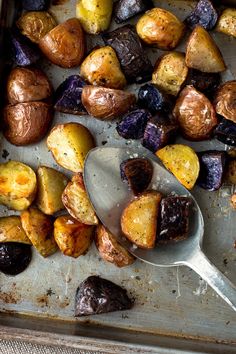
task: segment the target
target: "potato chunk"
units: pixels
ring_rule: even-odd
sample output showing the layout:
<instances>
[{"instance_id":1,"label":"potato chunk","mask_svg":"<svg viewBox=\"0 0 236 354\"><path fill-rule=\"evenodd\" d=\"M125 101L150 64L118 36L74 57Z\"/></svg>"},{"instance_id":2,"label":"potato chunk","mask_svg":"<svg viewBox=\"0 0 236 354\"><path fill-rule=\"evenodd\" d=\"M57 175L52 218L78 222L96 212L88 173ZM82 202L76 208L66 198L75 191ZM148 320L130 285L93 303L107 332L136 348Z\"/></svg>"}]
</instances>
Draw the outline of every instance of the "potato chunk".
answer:
<instances>
[{"instance_id":1,"label":"potato chunk","mask_svg":"<svg viewBox=\"0 0 236 354\"><path fill-rule=\"evenodd\" d=\"M37 187L36 176L33 170L28 166L20 162L16 161L10 161L0 165L0 204L6 205L8 208L16 210L22 210L26 209L30 206L33 201L35 197Z\"/></svg>"},{"instance_id":2,"label":"potato chunk","mask_svg":"<svg viewBox=\"0 0 236 354\"><path fill-rule=\"evenodd\" d=\"M219 19L216 27L216 31L221 32L225 34L230 35L234 37L236 37L236 8L226 8L222 13Z\"/></svg>"},{"instance_id":3,"label":"potato chunk","mask_svg":"<svg viewBox=\"0 0 236 354\"><path fill-rule=\"evenodd\" d=\"M79 222L70 216L69 215L65 215L57 218L54 224L54 235L56 242L62 253L68 256L76 258L86 253L91 244L93 236L94 230L93 226L86 225Z\"/></svg>"},{"instance_id":4,"label":"potato chunk","mask_svg":"<svg viewBox=\"0 0 236 354\"><path fill-rule=\"evenodd\" d=\"M236 124L236 80L234 80L226 82L219 87L215 95L214 104L215 109L217 113L227 119L232 121Z\"/></svg>"},{"instance_id":5,"label":"potato chunk","mask_svg":"<svg viewBox=\"0 0 236 354\"><path fill-rule=\"evenodd\" d=\"M73 176L71 182L69 182L62 195L62 201L69 214L77 220L82 223L88 225L98 225L98 219L91 204L86 191L83 180L82 174L78 174Z\"/></svg>"},{"instance_id":6,"label":"potato chunk","mask_svg":"<svg viewBox=\"0 0 236 354\"><path fill-rule=\"evenodd\" d=\"M53 235L53 219L50 217L42 213L42 212L35 208L30 207L29 209L21 213L21 220L22 226L26 234L34 246L37 250L43 257L47 257L51 255L56 252L58 248Z\"/></svg>"},{"instance_id":7,"label":"potato chunk","mask_svg":"<svg viewBox=\"0 0 236 354\"><path fill-rule=\"evenodd\" d=\"M6 217L0 217L0 242L16 242L20 243L29 244L31 245L31 241L30 241L22 227L20 217L18 216L10 216Z\"/></svg>"},{"instance_id":8,"label":"potato chunk","mask_svg":"<svg viewBox=\"0 0 236 354\"><path fill-rule=\"evenodd\" d=\"M122 214L121 221L121 225L122 231L127 238L133 243L139 247L145 249L149 249L154 248L156 239L156 235L158 220L158 213L161 200L161 194L155 191L148 191L139 196L138 198L133 200L125 209Z\"/></svg>"}]
</instances>

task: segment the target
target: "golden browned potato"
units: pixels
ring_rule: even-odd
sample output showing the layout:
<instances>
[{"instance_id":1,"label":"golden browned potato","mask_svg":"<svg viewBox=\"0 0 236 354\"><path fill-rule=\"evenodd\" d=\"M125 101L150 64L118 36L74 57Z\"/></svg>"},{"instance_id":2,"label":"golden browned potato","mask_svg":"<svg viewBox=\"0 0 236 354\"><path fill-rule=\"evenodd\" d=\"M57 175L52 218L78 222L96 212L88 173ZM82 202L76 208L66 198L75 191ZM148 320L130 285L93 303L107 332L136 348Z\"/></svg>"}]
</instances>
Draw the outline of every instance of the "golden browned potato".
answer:
<instances>
[{"instance_id":1,"label":"golden browned potato","mask_svg":"<svg viewBox=\"0 0 236 354\"><path fill-rule=\"evenodd\" d=\"M136 101L135 95L129 92L125 91L93 86L89 85L83 88L82 95L82 102L88 113L92 116L99 119L103 120L107 120L119 117L125 114L129 109Z\"/></svg>"},{"instance_id":2,"label":"golden browned potato","mask_svg":"<svg viewBox=\"0 0 236 354\"><path fill-rule=\"evenodd\" d=\"M147 191L129 203L122 213L121 222L121 229L124 234L130 241L136 245L141 248L147 249L154 248L156 239L156 235L158 222L158 215L160 203L162 198L161 194L155 191Z\"/></svg>"},{"instance_id":3,"label":"golden browned potato","mask_svg":"<svg viewBox=\"0 0 236 354\"><path fill-rule=\"evenodd\" d=\"M43 257L47 257L55 253L58 248L53 235L53 219L50 217L44 214L40 211L38 209L30 207L28 210L22 212L20 217L21 219L22 226L27 236L37 250Z\"/></svg>"},{"instance_id":4,"label":"golden browned potato","mask_svg":"<svg viewBox=\"0 0 236 354\"><path fill-rule=\"evenodd\" d=\"M31 242L24 231L21 224L21 220L19 216L9 216L7 217L0 217L0 242L17 242L27 244L31 244Z\"/></svg>"},{"instance_id":5,"label":"golden browned potato","mask_svg":"<svg viewBox=\"0 0 236 354\"><path fill-rule=\"evenodd\" d=\"M187 77L188 73L188 68L185 63L185 54L178 52L171 52L166 54L159 58L155 66L154 71L152 77L152 82L159 88L165 92L172 95L177 96L181 88Z\"/></svg>"},{"instance_id":6,"label":"golden browned potato","mask_svg":"<svg viewBox=\"0 0 236 354\"><path fill-rule=\"evenodd\" d=\"M22 210L26 209L30 206L34 199L36 194L37 186L36 176L33 170L28 166L20 162L16 161L10 161L6 163L0 164L0 204L6 205L8 208L16 210Z\"/></svg>"},{"instance_id":7,"label":"golden browned potato","mask_svg":"<svg viewBox=\"0 0 236 354\"><path fill-rule=\"evenodd\" d=\"M225 83L220 86L217 91L216 94L214 102L214 106L217 113L225 118L230 120L236 123L236 80L232 80Z\"/></svg>"},{"instance_id":8,"label":"golden browned potato","mask_svg":"<svg viewBox=\"0 0 236 354\"><path fill-rule=\"evenodd\" d=\"M219 49L212 38L206 30L202 26L197 26L191 34L187 44L186 53L186 65L190 68L196 69L202 71L202 72L215 73L224 71L226 68L223 58Z\"/></svg>"},{"instance_id":9,"label":"golden browned potato","mask_svg":"<svg viewBox=\"0 0 236 354\"><path fill-rule=\"evenodd\" d=\"M81 66L80 73L83 78L93 85L111 88L116 89L122 89L126 84L126 80L124 75L121 70L120 64L118 60L117 56L113 48L109 46L105 46L94 50L86 57Z\"/></svg>"},{"instance_id":10,"label":"golden browned potato","mask_svg":"<svg viewBox=\"0 0 236 354\"><path fill-rule=\"evenodd\" d=\"M91 225L98 225L98 219L87 195L83 180L83 176L79 173L72 177L72 181L68 183L62 195L62 201L69 214L77 220L84 224Z\"/></svg>"},{"instance_id":11,"label":"golden browned potato","mask_svg":"<svg viewBox=\"0 0 236 354\"><path fill-rule=\"evenodd\" d=\"M56 21L54 19L48 12L44 11L33 11L29 12L26 12L19 18L17 22L16 21L17 26L22 33L24 35L29 38L32 42L39 43L40 39L42 38L57 25Z\"/></svg>"},{"instance_id":12,"label":"golden browned potato","mask_svg":"<svg viewBox=\"0 0 236 354\"><path fill-rule=\"evenodd\" d=\"M48 215L51 215L65 208L62 202L62 195L63 191L69 180L65 175L58 171L50 167L44 166L40 166L37 171L38 192L36 202L39 209L44 213Z\"/></svg>"},{"instance_id":13,"label":"golden browned potato","mask_svg":"<svg viewBox=\"0 0 236 354\"><path fill-rule=\"evenodd\" d=\"M236 37L236 8L226 8L222 13L219 19L216 27L216 31L221 32L225 34L230 35L234 37Z\"/></svg>"},{"instance_id":14,"label":"golden browned potato","mask_svg":"<svg viewBox=\"0 0 236 354\"><path fill-rule=\"evenodd\" d=\"M84 161L89 150L95 147L93 136L87 128L81 124L77 123L67 123L55 126L51 131L47 139L47 144L49 149L52 153L54 158L58 164L67 169L73 172L83 172Z\"/></svg>"},{"instance_id":15,"label":"golden browned potato","mask_svg":"<svg viewBox=\"0 0 236 354\"><path fill-rule=\"evenodd\" d=\"M78 0L76 6L76 16L80 21L85 31L90 34L97 34L104 31L108 29L110 24L112 12L113 2L112 0L89 0L91 1L83 0Z\"/></svg>"},{"instance_id":16,"label":"golden browned potato","mask_svg":"<svg viewBox=\"0 0 236 354\"><path fill-rule=\"evenodd\" d=\"M75 67L80 65L84 57L86 50L86 43L84 33L79 20L75 18L72 18L59 25L54 28L46 35L39 41L39 46L45 56L53 63L64 68L68 68Z\"/></svg>"},{"instance_id":17,"label":"golden browned potato","mask_svg":"<svg viewBox=\"0 0 236 354\"><path fill-rule=\"evenodd\" d=\"M236 160L233 160L229 162L226 170L225 179L226 182L229 183L236 185Z\"/></svg>"},{"instance_id":18,"label":"golden browned potato","mask_svg":"<svg viewBox=\"0 0 236 354\"><path fill-rule=\"evenodd\" d=\"M116 239L104 226L100 224L97 228L96 230L95 239L96 246L99 252L101 257L106 261L112 263L118 267L124 267L132 264L135 260L135 258L122 246L120 244Z\"/></svg>"},{"instance_id":19,"label":"golden browned potato","mask_svg":"<svg viewBox=\"0 0 236 354\"><path fill-rule=\"evenodd\" d=\"M15 67L10 73L7 83L7 97L10 104L14 104L27 102L38 101L44 100L48 98L52 95L52 87L47 77L44 72L37 68L31 67Z\"/></svg>"},{"instance_id":20,"label":"golden browned potato","mask_svg":"<svg viewBox=\"0 0 236 354\"><path fill-rule=\"evenodd\" d=\"M180 126L181 131L186 138L192 140L205 140L210 138L214 129L218 125L218 120L214 109L211 103L207 97L202 93L198 91L192 86L186 86L181 92L178 98L174 109L173 114Z\"/></svg>"},{"instance_id":21,"label":"golden browned potato","mask_svg":"<svg viewBox=\"0 0 236 354\"><path fill-rule=\"evenodd\" d=\"M53 112L51 106L46 103L42 102L27 102L25 103L19 103L15 105L7 105L4 109L4 115L5 127L4 136L10 143L18 146L22 146L32 144L37 142L44 138L48 130L50 125L53 118Z\"/></svg>"},{"instance_id":22,"label":"golden browned potato","mask_svg":"<svg viewBox=\"0 0 236 354\"><path fill-rule=\"evenodd\" d=\"M235 210L236 208L236 193L234 193L231 198L231 205ZM235 249L236 247L236 240L235 242Z\"/></svg>"},{"instance_id":23,"label":"golden browned potato","mask_svg":"<svg viewBox=\"0 0 236 354\"><path fill-rule=\"evenodd\" d=\"M54 237L59 248L63 254L72 257L76 258L86 253L90 246L93 238L94 230L94 226L86 225L81 223L68 215L64 215L57 218L54 224Z\"/></svg>"},{"instance_id":24,"label":"golden browned potato","mask_svg":"<svg viewBox=\"0 0 236 354\"><path fill-rule=\"evenodd\" d=\"M178 44L184 33L185 27L184 25L175 15L168 11L160 8L153 8L145 13L139 20L136 27L139 37L147 44L156 46L161 49L168 50L174 49Z\"/></svg>"}]
</instances>

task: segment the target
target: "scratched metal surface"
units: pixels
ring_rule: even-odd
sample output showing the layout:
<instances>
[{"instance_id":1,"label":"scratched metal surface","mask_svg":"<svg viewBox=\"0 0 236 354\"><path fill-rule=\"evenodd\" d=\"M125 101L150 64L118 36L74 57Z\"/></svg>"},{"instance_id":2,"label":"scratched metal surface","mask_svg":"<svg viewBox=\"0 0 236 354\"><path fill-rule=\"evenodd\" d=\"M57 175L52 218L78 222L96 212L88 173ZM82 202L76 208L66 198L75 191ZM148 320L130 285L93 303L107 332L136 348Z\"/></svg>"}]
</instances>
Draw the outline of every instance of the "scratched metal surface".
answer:
<instances>
[{"instance_id":1,"label":"scratched metal surface","mask_svg":"<svg viewBox=\"0 0 236 354\"><path fill-rule=\"evenodd\" d=\"M74 298L76 289L81 281L90 275L97 274L113 281L125 287L136 300L133 310L125 312L119 312L91 317L92 323L106 326L132 329L143 332L164 334L229 342L236 342L236 315L194 272L185 267L169 268L156 268L138 261L128 268L119 269L101 260L98 253L93 245L86 255L77 259L62 256L59 252L49 258L44 259L34 251L32 262L26 271L15 277L10 277L0 274L0 311L9 312L60 319L82 323L88 319L84 318L75 320L73 316ZM229 208L229 198L233 189L225 185L219 192L208 193L196 187L193 193L202 209L206 225L206 230L204 240L204 248L208 256L217 267L234 282L236 282L235 273L236 251L233 247L235 238L236 213ZM29 147L13 147L1 136L0 145L0 159L2 163L10 159L19 160L28 164L35 168L42 163L60 169L52 158L46 147L45 142ZM116 132L114 123L109 123L98 121L89 117L80 117L56 113L54 123L74 121L80 122L87 126L96 137L97 145L104 144L115 146L136 146L138 151L140 147L138 143L121 139ZM236 76L236 40L223 35L214 33L213 35L221 49L229 69L225 74L225 79L230 79ZM40 64L48 74L55 89L69 74L78 73L78 69L65 70L54 66L45 61ZM188 1L156 1L156 5L171 10L183 19L189 12L193 4ZM64 1L62 5L52 6L50 10L59 22L75 15L75 1ZM224 145L215 141L191 144L197 151L212 148L226 149ZM150 56L154 62L161 52L157 50L149 49ZM97 37L88 39L90 49L94 45L102 42ZM1 215L8 215L13 213L1 208ZM137 91L138 87L134 85L128 89ZM7 158L3 158L5 149L9 154ZM180 49L184 50L184 45L180 45Z\"/></svg>"}]
</instances>

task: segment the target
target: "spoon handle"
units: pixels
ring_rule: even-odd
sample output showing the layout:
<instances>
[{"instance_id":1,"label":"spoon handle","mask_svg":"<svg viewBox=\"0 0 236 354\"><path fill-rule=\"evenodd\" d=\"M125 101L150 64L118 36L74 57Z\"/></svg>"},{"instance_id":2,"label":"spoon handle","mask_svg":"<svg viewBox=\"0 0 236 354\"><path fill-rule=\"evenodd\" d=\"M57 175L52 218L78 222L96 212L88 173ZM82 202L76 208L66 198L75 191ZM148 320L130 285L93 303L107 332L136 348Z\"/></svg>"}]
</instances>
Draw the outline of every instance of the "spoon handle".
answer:
<instances>
[{"instance_id":1,"label":"spoon handle","mask_svg":"<svg viewBox=\"0 0 236 354\"><path fill-rule=\"evenodd\" d=\"M234 311L236 311L236 288L234 284L214 266L201 250L198 250L185 264L191 268L203 278L216 292L219 296L229 304Z\"/></svg>"}]
</instances>

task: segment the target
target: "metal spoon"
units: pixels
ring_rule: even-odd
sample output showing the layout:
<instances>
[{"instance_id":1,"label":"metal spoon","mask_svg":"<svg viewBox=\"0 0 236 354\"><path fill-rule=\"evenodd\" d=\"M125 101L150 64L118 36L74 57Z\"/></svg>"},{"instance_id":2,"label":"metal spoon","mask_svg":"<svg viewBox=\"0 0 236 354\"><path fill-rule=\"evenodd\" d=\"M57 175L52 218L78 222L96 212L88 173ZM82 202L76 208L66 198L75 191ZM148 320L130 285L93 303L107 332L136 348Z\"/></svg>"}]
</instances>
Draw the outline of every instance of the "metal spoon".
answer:
<instances>
[{"instance_id":1,"label":"metal spoon","mask_svg":"<svg viewBox=\"0 0 236 354\"><path fill-rule=\"evenodd\" d=\"M167 267L185 265L190 267L196 272L236 311L236 288L210 261L203 252L201 248L204 232L204 223L201 211L196 201L189 191L179 183L173 175L164 168L156 157L145 149L137 154L137 149L99 147L90 151L85 161L84 176L85 185L92 204L100 220L118 239L120 243L124 246L136 257L143 261L156 266ZM152 184L154 183L156 189L166 195L174 192L178 195L187 196L191 197L193 201L193 211L190 220L190 234L188 239L184 241L155 248L147 251L133 246L122 234L120 224L120 219L122 211L132 197L131 192L128 190L127 185L122 182L120 176L120 163L125 160L131 157L137 157L147 157L152 161L154 170Z\"/></svg>"}]
</instances>

